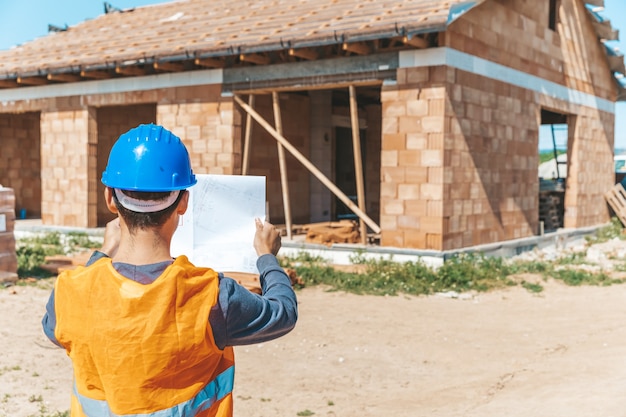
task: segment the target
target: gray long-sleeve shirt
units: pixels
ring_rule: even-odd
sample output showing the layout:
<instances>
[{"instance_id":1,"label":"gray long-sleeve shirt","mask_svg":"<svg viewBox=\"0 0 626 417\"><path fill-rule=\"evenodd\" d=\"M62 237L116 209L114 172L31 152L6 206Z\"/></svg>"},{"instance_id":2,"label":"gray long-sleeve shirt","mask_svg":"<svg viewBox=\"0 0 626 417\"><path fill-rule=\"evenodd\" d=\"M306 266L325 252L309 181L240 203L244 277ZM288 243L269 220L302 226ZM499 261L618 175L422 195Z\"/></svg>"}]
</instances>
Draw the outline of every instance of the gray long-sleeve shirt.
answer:
<instances>
[{"instance_id":1,"label":"gray long-sleeve shirt","mask_svg":"<svg viewBox=\"0 0 626 417\"><path fill-rule=\"evenodd\" d=\"M252 293L232 279L219 274L219 290L218 301L211 311L208 318L216 344L221 349L227 346L252 344L274 339L287 333L294 327L297 320L297 299L288 277L274 255L268 254L258 258L257 263L262 291L262 295ZM122 275L141 284L149 284L156 280L174 260L154 264L138 266L124 263L113 262L113 267ZM54 334L56 319L53 290L50 296L42 322L44 333L54 343L59 345ZM87 263L87 267L106 255L96 250Z\"/></svg>"}]
</instances>

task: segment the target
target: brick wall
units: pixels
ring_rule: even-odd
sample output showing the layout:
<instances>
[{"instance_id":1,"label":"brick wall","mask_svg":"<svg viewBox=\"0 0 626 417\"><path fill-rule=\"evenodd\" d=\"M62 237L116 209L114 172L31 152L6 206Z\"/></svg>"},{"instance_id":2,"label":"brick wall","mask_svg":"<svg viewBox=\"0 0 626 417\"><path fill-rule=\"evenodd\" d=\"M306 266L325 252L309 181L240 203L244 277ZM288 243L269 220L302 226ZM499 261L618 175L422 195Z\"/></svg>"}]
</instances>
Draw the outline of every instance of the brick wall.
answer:
<instances>
[{"instance_id":1,"label":"brick wall","mask_svg":"<svg viewBox=\"0 0 626 417\"><path fill-rule=\"evenodd\" d=\"M610 99L615 99L615 89L605 54L588 17L583 2L576 0L561 0L559 11L559 23L556 31L551 30L548 25L549 1L531 2L520 0L496 0L481 4L452 23L447 30L442 44L467 53L588 93Z\"/></svg>"},{"instance_id":2,"label":"brick wall","mask_svg":"<svg viewBox=\"0 0 626 417\"><path fill-rule=\"evenodd\" d=\"M597 37L583 4L575 0L562 0L556 30L548 28L548 2L538 4L521 1L498 0L478 7L451 25L445 37L444 45L505 65L585 93L612 101L616 98L615 82L612 78L603 48L599 45ZM602 194L613 185L614 179L612 156L614 145L614 115L597 109L562 101L548 95L524 93L525 99L513 87L508 94L506 85L501 85L502 90L514 101L514 115L518 116L519 106L531 105L536 112L543 108L569 116L568 175L565 202L565 227L581 227L598 225L607 221L609 212ZM531 123L525 126L527 138L533 138L536 134L537 124L530 113L524 116ZM470 75L468 80L456 79L457 83L467 87L478 81L482 91L482 80L473 80ZM523 210L528 210L527 206L536 202L528 200L522 204ZM531 230L535 230L533 218L528 218ZM508 105L509 101L502 98L496 103ZM458 94L459 86L454 86L452 94ZM512 125L519 120L513 117L508 124ZM524 233L520 230L514 237ZM473 111L477 108L467 108Z\"/></svg>"},{"instance_id":3,"label":"brick wall","mask_svg":"<svg viewBox=\"0 0 626 417\"><path fill-rule=\"evenodd\" d=\"M602 195L613 182L612 164L614 115L596 109L570 103L468 72L445 67L399 69L397 73L397 85L383 86L381 98L383 107L382 136L381 224L383 245L441 250L446 250L530 236L538 233L538 135L542 108L569 115L569 171L566 198L565 227L579 227L599 224L608 221L608 211ZM561 22L555 33L547 27L547 6L529 8L521 1L499 1L483 4L453 23L440 44L609 100L614 99L615 91L605 59L590 25L579 17L585 12L579 2L564 0L561 10Z\"/></svg>"},{"instance_id":4,"label":"brick wall","mask_svg":"<svg viewBox=\"0 0 626 417\"><path fill-rule=\"evenodd\" d=\"M98 226L102 226L115 217L108 209L104 200L104 186L101 182L101 174L105 169L108 162L108 156L113 145L119 136L124 133L140 124L152 123L156 123L156 104L146 104L142 105L104 107L97 109L97 167L95 172L97 196L96 195L97 207Z\"/></svg>"},{"instance_id":5,"label":"brick wall","mask_svg":"<svg viewBox=\"0 0 626 417\"><path fill-rule=\"evenodd\" d=\"M443 246L444 163L444 123L446 92L444 83L436 84L437 70L428 68L399 69L396 86L383 86L381 91L382 115L380 226L382 230L381 245L386 246L419 248L440 250Z\"/></svg>"},{"instance_id":6,"label":"brick wall","mask_svg":"<svg viewBox=\"0 0 626 417\"><path fill-rule=\"evenodd\" d=\"M458 70L448 69L450 85L449 107L446 116L446 123L449 129L446 135L445 157L448 169L449 184L446 183L444 211L444 250L532 236L538 232L538 119L539 107L535 101L535 94L529 91Z\"/></svg>"},{"instance_id":7,"label":"brick wall","mask_svg":"<svg viewBox=\"0 0 626 417\"><path fill-rule=\"evenodd\" d=\"M317 90L309 92L310 102L310 120L315 121L311 123L311 144L310 155L311 161L327 178L332 178L333 174L332 159L328 156L332 155L332 139L333 129L331 117L332 113L332 91L328 90ZM309 181L311 193L310 217L309 221L314 222L331 221L332 193L315 176L310 175Z\"/></svg>"},{"instance_id":8,"label":"brick wall","mask_svg":"<svg viewBox=\"0 0 626 417\"><path fill-rule=\"evenodd\" d=\"M205 86L174 89L172 99L165 102L160 102L157 107L157 123L166 127L183 140L189 151L194 173L215 174L233 174L241 169L241 144L240 140L241 122L240 114L235 111L232 98L221 98L219 85Z\"/></svg>"},{"instance_id":9,"label":"brick wall","mask_svg":"<svg viewBox=\"0 0 626 417\"><path fill-rule=\"evenodd\" d=\"M79 110L65 110L41 112L41 148L42 156L41 167L42 189L42 222L46 224L84 227L88 225L89 213L88 199L89 195L88 131L89 121L93 115L86 109ZM92 168L95 172L95 163Z\"/></svg>"},{"instance_id":10,"label":"brick wall","mask_svg":"<svg viewBox=\"0 0 626 417\"><path fill-rule=\"evenodd\" d=\"M280 224L285 222L279 162L278 158L277 141L259 125L254 123L250 145L250 152L251 158L249 170L249 175L263 175L267 177L267 197L269 205L269 215L272 222L276 224ZM283 136L307 158L310 158L309 98L305 96L280 93L281 118L283 127ZM292 223L308 223L310 218L309 204L310 200L310 194L309 171L285 149L285 155L287 170ZM273 126L275 126L272 99L271 95L258 95L255 99L255 110L260 114Z\"/></svg>"},{"instance_id":11,"label":"brick wall","mask_svg":"<svg viewBox=\"0 0 626 417\"><path fill-rule=\"evenodd\" d=\"M367 157L367 166L363 167L364 171L366 196L366 208L368 216L375 222L379 224L380 218L380 200L381 178L380 172L381 156L381 105L366 105L364 115L367 121L366 140L366 146L365 150Z\"/></svg>"},{"instance_id":12,"label":"brick wall","mask_svg":"<svg viewBox=\"0 0 626 417\"><path fill-rule=\"evenodd\" d=\"M30 112L18 114L0 114L0 184L13 189L15 194L15 204L18 214L21 209L25 209L28 217L38 217L41 213L40 147L40 136L39 113Z\"/></svg>"},{"instance_id":13,"label":"brick wall","mask_svg":"<svg viewBox=\"0 0 626 417\"><path fill-rule=\"evenodd\" d=\"M14 234L15 216L15 195L13 189L5 187L0 187L0 212L1 222L4 227L0 229L0 283L9 280L14 281L17 276L13 275L17 272L17 262L15 240Z\"/></svg>"}]
</instances>

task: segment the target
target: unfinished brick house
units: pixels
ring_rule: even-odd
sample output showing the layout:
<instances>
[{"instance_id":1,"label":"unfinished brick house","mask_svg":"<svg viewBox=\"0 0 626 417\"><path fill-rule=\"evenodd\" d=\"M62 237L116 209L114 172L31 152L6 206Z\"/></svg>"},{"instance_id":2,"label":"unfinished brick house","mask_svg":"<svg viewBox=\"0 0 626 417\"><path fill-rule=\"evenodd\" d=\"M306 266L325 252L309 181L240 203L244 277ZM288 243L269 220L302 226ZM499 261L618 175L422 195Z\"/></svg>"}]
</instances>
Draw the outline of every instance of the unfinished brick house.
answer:
<instances>
[{"instance_id":1,"label":"unfinished brick house","mask_svg":"<svg viewBox=\"0 0 626 417\"><path fill-rule=\"evenodd\" d=\"M538 137L541 124L561 123L567 125L568 172L563 216L564 228L595 226L609 221L609 211L602 195L614 182L613 163L615 102L624 97L618 78L624 73L623 59L604 44L618 35L596 12L603 0L388 0L326 0L230 1L185 0L128 10L110 9L95 18L0 53L0 183L15 190L16 206L47 225L99 227L111 218L103 203L100 179L110 147L119 134L140 123L160 123L183 138L190 151L195 173L266 175L270 221L288 226L358 216L362 230L377 236L381 246L443 251L533 236L539 233Z\"/></svg>"}]
</instances>

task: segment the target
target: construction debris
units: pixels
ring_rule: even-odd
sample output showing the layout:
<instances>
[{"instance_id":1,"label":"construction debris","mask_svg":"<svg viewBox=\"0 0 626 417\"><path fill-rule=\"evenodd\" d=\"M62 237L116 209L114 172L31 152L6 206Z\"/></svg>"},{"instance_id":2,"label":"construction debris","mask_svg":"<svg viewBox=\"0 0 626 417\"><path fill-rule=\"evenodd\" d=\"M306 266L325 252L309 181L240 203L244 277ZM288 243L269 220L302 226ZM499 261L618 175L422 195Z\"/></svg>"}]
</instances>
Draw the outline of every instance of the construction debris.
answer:
<instances>
[{"instance_id":1,"label":"construction debris","mask_svg":"<svg viewBox=\"0 0 626 417\"><path fill-rule=\"evenodd\" d=\"M621 183L617 183L607 192L605 194L605 198L610 206L613 210L623 225L626 226L626 191Z\"/></svg>"},{"instance_id":2,"label":"construction debris","mask_svg":"<svg viewBox=\"0 0 626 417\"><path fill-rule=\"evenodd\" d=\"M302 226L302 228L306 233L306 242L323 244L330 246L336 243L361 243L358 222L351 220L342 220L337 222L327 222L310 224Z\"/></svg>"}]
</instances>

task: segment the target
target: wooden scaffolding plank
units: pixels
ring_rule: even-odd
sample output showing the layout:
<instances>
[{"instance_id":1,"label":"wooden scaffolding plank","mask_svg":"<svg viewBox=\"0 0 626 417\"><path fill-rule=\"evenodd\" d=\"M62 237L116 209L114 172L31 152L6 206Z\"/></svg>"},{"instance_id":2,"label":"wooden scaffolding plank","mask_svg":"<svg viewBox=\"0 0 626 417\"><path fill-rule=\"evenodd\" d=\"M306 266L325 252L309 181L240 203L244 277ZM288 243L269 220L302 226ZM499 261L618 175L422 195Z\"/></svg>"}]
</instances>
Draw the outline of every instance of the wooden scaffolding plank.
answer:
<instances>
[{"instance_id":1,"label":"wooden scaffolding plank","mask_svg":"<svg viewBox=\"0 0 626 417\"><path fill-rule=\"evenodd\" d=\"M623 225L626 226L626 191L621 183L617 183L605 194L605 198L613 210L620 220Z\"/></svg>"}]
</instances>

